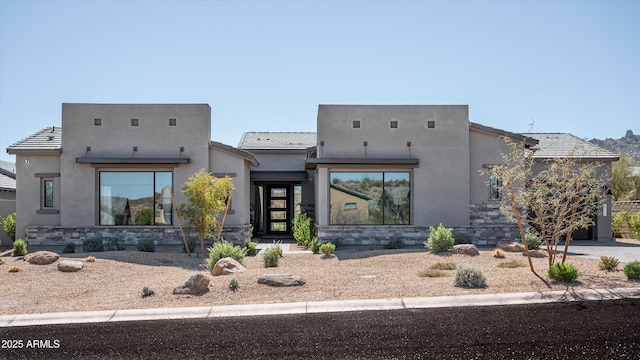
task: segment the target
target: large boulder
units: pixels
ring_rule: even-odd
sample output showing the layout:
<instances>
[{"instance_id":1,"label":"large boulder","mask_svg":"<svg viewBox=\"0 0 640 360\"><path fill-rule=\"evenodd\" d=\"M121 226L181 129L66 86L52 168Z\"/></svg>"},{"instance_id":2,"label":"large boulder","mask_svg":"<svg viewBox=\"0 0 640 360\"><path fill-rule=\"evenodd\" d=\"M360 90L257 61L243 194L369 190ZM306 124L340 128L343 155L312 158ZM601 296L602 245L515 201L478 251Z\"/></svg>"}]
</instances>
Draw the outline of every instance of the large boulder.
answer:
<instances>
[{"instance_id":1,"label":"large boulder","mask_svg":"<svg viewBox=\"0 0 640 360\"><path fill-rule=\"evenodd\" d=\"M210 279L206 276L201 274L197 274L189 278L186 283L178 287L174 288L173 294L183 295L197 295L208 291L208 287L210 283Z\"/></svg>"},{"instance_id":2,"label":"large boulder","mask_svg":"<svg viewBox=\"0 0 640 360\"><path fill-rule=\"evenodd\" d=\"M472 244L457 244L459 245L454 245L450 250L452 254L462 254L471 256L475 256L480 255L480 254L476 246Z\"/></svg>"},{"instance_id":3,"label":"large boulder","mask_svg":"<svg viewBox=\"0 0 640 360\"><path fill-rule=\"evenodd\" d=\"M66 272L76 272L82 270L83 266L84 266L83 262L79 261L65 260L59 262L57 267L59 271Z\"/></svg>"},{"instance_id":4,"label":"large boulder","mask_svg":"<svg viewBox=\"0 0 640 360\"><path fill-rule=\"evenodd\" d=\"M56 253L48 251L39 251L25 255L24 260L32 264L41 265L47 265L53 263L61 257Z\"/></svg>"},{"instance_id":5,"label":"large boulder","mask_svg":"<svg viewBox=\"0 0 640 360\"><path fill-rule=\"evenodd\" d=\"M520 252L525 251L524 245L523 244L519 242L505 241L498 241L496 245L496 247L501 249L507 252Z\"/></svg>"},{"instance_id":6,"label":"large boulder","mask_svg":"<svg viewBox=\"0 0 640 360\"><path fill-rule=\"evenodd\" d=\"M264 274L258 279L258 283L276 287L291 286L301 286L305 284L303 277L287 274Z\"/></svg>"},{"instance_id":7,"label":"large boulder","mask_svg":"<svg viewBox=\"0 0 640 360\"><path fill-rule=\"evenodd\" d=\"M246 268L236 260L230 257L226 257L221 259L217 261L213 268L211 272L214 276L222 275L226 275L238 272L242 272L246 271Z\"/></svg>"}]
</instances>

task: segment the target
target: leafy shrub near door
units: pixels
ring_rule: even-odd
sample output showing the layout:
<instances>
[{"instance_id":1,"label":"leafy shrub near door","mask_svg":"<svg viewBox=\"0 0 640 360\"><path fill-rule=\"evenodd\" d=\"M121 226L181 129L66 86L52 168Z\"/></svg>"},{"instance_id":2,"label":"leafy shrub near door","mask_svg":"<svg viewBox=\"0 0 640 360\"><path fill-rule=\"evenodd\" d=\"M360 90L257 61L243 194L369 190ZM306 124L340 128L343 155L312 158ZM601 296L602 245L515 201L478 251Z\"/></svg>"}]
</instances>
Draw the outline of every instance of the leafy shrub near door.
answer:
<instances>
[{"instance_id":1,"label":"leafy shrub near door","mask_svg":"<svg viewBox=\"0 0 640 360\"><path fill-rule=\"evenodd\" d=\"M277 267L280 259L282 255L282 249L278 246L274 244L274 245L267 248L262 251L262 255L263 261L265 268L270 267Z\"/></svg>"},{"instance_id":2,"label":"leafy shrub near door","mask_svg":"<svg viewBox=\"0 0 640 360\"><path fill-rule=\"evenodd\" d=\"M62 251L62 253L75 253L76 244L70 241L67 241Z\"/></svg>"},{"instance_id":3,"label":"leafy shrub near door","mask_svg":"<svg viewBox=\"0 0 640 360\"><path fill-rule=\"evenodd\" d=\"M301 214L296 215L293 222L293 235L295 240L298 245L303 246L308 248L312 243L315 237L316 231L316 226L313 220L304 213L299 213Z\"/></svg>"},{"instance_id":4,"label":"leafy shrub near door","mask_svg":"<svg viewBox=\"0 0 640 360\"><path fill-rule=\"evenodd\" d=\"M27 243L22 239L18 239L20 240L16 240L13 244L13 249L11 257L12 256L23 256L27 254L28 253L27 248Z\"/></svg>"},{"instance_id":5,"label":"leafy shrub near door","mask_svg":"<svg viewBox=\"0 0 640 360\"><path fill-rule=\"evenodd\" d=\"M440 224L437 228L430 226L430 233L427 242L424 243L425 247L427 247L431 253L435 253L447 251L449 249L454 246L454 239L451 231Z\"/></svg>"}]
</instances>

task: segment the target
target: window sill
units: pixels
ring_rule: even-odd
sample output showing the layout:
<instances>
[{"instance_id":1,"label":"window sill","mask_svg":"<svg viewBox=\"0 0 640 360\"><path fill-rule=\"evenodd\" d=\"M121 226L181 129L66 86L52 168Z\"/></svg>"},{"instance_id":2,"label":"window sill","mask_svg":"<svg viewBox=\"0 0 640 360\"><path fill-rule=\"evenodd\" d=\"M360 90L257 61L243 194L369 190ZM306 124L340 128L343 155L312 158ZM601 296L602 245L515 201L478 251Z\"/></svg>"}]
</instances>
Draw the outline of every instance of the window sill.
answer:
<instances>
[{"instance_id":1,"label":"window sill","mask_svg":"<svg viewBox=\"0 0 640 360\"><path fill-rule=\"evenodd\" d=\"M51 209L40 209L35 212L38 214L59 214L59 210Z\"/></svg>"}]
</instances>

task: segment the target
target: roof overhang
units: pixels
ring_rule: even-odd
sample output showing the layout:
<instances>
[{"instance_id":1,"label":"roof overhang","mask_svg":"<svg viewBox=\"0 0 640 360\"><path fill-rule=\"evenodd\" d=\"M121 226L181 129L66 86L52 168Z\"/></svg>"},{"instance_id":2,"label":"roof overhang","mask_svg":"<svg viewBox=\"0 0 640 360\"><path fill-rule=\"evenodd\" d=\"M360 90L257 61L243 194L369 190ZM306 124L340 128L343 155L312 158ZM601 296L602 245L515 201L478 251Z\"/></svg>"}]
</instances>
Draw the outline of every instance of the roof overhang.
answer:
<instances>
[{"instance_id":1,"label":"roof overhang","mask_svg":"<svg viewBox=\"0 0 640 360\"><path fill-rule=\"evenodd\" d=\"M510 138L515 141L520 141L524 143L526 148L531 148L538 145L539 141L537 139L524 135L502 130L487 126L471 122L470 123L470 129L483 133L501 137L506 137Z\"/></svg>"},{"instance_id":2,"label":"roof overhang","mask_svg":"<svg viewBox=\"0 0 640 360\"><path fill-rule=\"evenodd\" d=\"M269 182L280 181L285 182L300 181L304 181L308 180L308 175L306 171L250 171L250 177L251 181L260 181Z\"/></svg>"},{"instance_id":3,"label":"roof overhang","mask_svg":"<svg viewBox=\"0 0 640 360\"><path fill-rule=\"evenodd\" d=\"M190 164L190 158L76 158L76 163L82 164L101 165L169 165L178 166L181 164Z\"/></svg>"},{"instance_id":4,"label":"roof overhang","mask_svg":"<svg viewBox=\"0 0 640 360\"><path fill-rule=\"evenodd\" d=\"M320 166L321 167L355 167L359 166L363 167L378 166L408 168L415 168L419 167L419 159L393 158L309 158L306 162L306 169L315 169Z\"/></svg>"},{"instance_id":5,"label":"roof overhang","mask_svg":"<svg viewBox=\"0 0 640 360\"><path fill-rule=\"evenodd\" d=\"M51 149L37 149L21 148L23 149L17 148L12 148L10 147L6 149L7 154L18 155L57 155L61 154L62 150L61 148Z\"/></svg>"}]
</instances>

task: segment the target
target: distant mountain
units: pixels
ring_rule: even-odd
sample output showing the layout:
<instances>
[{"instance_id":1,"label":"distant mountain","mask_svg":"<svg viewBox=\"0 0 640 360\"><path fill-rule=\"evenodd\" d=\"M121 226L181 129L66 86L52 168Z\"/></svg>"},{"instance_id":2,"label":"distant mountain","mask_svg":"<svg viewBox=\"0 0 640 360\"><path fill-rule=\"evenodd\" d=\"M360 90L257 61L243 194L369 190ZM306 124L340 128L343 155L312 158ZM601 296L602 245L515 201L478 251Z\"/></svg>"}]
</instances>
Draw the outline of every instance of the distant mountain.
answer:
<instances>
[{"instance_id":1,"label":"distant mountain","mask_svg":"<svg viewBox=\"0 0 640 360\"><path fill-rule=\"evenodd\" d=\"M640 135L635 135L632 130L627 130L625 136L618 139L606 138L605 140L595 139L595 138L588 141L607 150L615 154L623 153L630 157L636 166L640 166Z\"/></svg>"}]
</instances>

